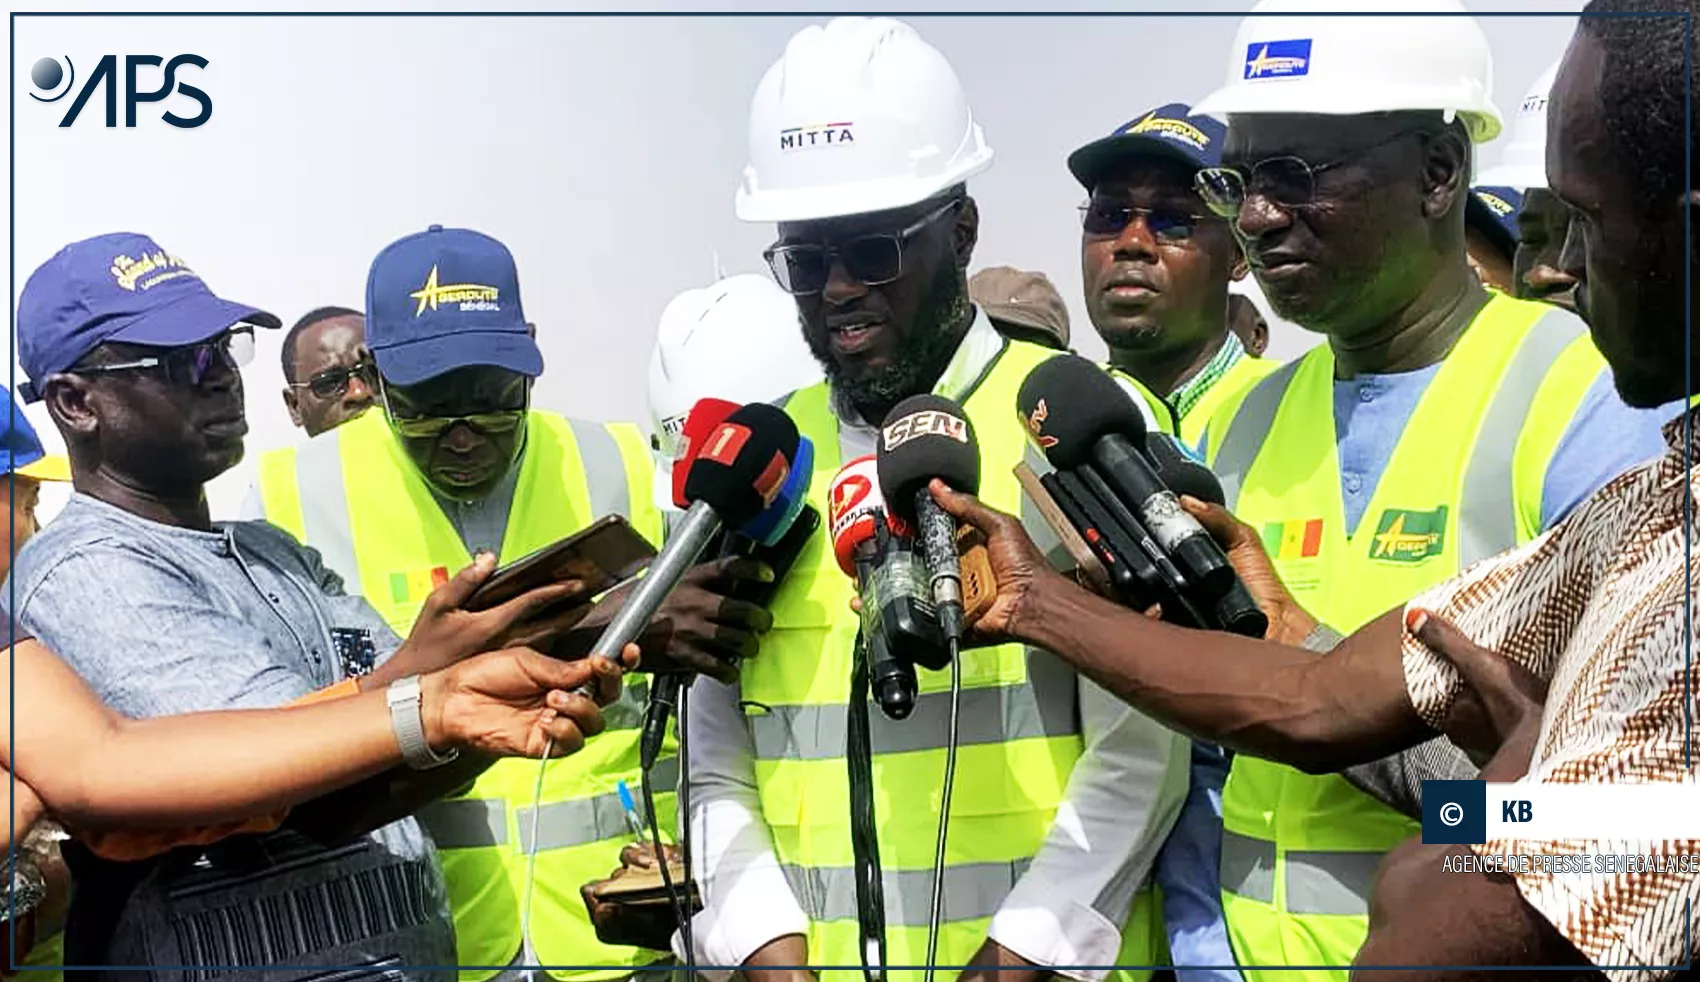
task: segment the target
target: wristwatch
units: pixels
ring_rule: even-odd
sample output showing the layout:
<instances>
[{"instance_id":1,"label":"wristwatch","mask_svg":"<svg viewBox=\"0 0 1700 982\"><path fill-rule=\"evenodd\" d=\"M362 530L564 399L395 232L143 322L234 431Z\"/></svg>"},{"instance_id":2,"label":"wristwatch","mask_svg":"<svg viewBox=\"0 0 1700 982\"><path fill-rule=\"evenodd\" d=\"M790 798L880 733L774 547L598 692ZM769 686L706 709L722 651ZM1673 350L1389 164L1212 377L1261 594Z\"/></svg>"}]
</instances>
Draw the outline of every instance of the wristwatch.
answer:
<instances>
[{"instance_id":1,"label":"wristwatch","mask_svg":"<svg viewBox=\"0 0 1700 982\"><path fill-rule=\"evenodd\" d=\"M386 699L389 709L394 733L406 763L416 770L426 770L441 766L456 759L459 750L451 749L447 754L439 754L432 750L425 736L423 720L421 687L417 676L407 676L391 683L386 690Z\"/></svg>"}]
</instances>

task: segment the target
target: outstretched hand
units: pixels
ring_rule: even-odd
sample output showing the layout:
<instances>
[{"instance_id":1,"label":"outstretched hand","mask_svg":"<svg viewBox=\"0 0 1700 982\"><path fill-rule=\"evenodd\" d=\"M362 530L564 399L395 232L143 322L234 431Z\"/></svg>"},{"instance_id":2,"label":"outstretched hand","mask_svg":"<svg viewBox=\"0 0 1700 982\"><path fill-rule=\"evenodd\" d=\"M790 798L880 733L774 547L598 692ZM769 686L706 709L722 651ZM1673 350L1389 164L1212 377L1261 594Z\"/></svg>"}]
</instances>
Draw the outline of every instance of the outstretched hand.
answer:
<instances>
[{"instance_id":1,"label":"outstretched hand","mask_svg":"<svg viewBox=\"0 0 1700 982\"><path fill-rule=\"evenodd\" d=\"M434 748L463 747L491 756L556 757L569 755L582 747L585 739L603 731L603 721L599 708L618 699L622 685L620 668L599 658L564 662L525 648L512 648L472 657L424 678L421 683L427 738ZM638 647L628 644L622 653L626 669L636 666ZM581 688L595 693L594 701L578 693Z\"/></svg>"},{"instance_id":2,"label":"outstretched hand","mask_svg":"<svg viewBox=\"0 0 1700 982\"><path fill-rule=\"evenodd\" d=\"M1179 499L1183 509L1196 518L1222 549L1242 583L1269 620L1266 639L1299 647L1317 625L1317 620L1302 608L1283 583L1256 530L1219 505L1184 495Z\"/></svg>"},{"instance_id":3,"label":"outstretched hand","mask_svg":"<svg viewBox=\"0 0 1700 982\"><path fill-rule=\"evenodd\" d=\"M1466 683L1447 714L1442 730L1476 765L1484 767L1502 753L1523 759L1501 762L1514 769L1525 768L1539 730L1548 684L1519 663L1472 642L1452 623L1428 611L1412 607L1406 614L1406 627L1421 642L1454 666Z\"/></svg>"},{"instance_id":4,"label":"outstretched hand","mask_svg":"<svg viewBox=\"0 0 1700 982\"><path fill-rule=\"evenodd\" d=\"M968 627L971 641L975 643L997 643L1015 638L1021 619L1031 608L1031 595L1036 585L1069 582L1054 570L1016 517L987 506L976 497L955 491L936 478L930 485L931 494L944 510L959 522L973 527L985 536L987 552L996 586L996 593L990 608Z\"/></svg>"},{"instance_id":5,"label":"outstretched hand","mask_svg":"<svg viewBox=\"0 0 1700 982\"><path fill-rule=\"evenodd\" d=\"M496 568L495 555L481 551L470 564L432 592L426 599L410 633L390 661L395 664L388 674L421 674L443 668L475 654L513 646L544 643L549 633L547 617L539 617L547 610L585 593L585 584L577 579L544 585L489 609L475 612L465 609L465 605Z\"/></svg>"}]
</instances>

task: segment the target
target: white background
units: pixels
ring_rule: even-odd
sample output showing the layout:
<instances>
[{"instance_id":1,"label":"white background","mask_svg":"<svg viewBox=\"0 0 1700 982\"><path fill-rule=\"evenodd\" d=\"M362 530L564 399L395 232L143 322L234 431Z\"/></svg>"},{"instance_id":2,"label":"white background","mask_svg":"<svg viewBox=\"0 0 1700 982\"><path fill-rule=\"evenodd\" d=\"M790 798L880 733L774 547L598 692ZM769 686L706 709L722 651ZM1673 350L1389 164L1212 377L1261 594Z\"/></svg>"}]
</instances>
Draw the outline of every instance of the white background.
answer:
<instances>
[{"instance_id":1,"label":"white background","mask_svg":"<svg viewBox=\"0 0 1700 982\"><path fill-rule=\"evenodd\" d=\"M644 419L645 367L657 317L672 295L713 279L715 255L726 272L759 271L772 228L739 223L731 208L744 159L749 98L760 76L811 16L527 17L42 17L13 19L14 253L11 257L13 303L31 271L67 242L118 229L147 233L184 258L222 295L276 312L288 324L312 307L333 303L362 309L368 262L385 243L434 223L477 228L506 242L518 259L525 312L538 326L547 367L537 403L588 419ZM1164 102L1196 102L1224 78L1236 16L1107 16L910 16L909 21L954 64L998 160L972 187L984 216L976 266L1007 264L1046 271L1069 301L1080 351L1103 353L1080 304L1076 186L1062 162L1071 149ZM70 129L56 126L68 101L42 106L30 98L29 68L40 56L71 57L82 81L103 54L183 54L209 58L207 70L184 69L181 78L209 92L215 108L207 125L183 131L159 121L165 106L191 116L197 107L183 96L140 108L137 127L105 129L97 99ZM1562 53L1575 17L1482 17L1496 56L1495 100L1509 120L1528 85ZM259 452L297 439L280 399L279 337L263 337L257 363L248 371L249 459L210 488L216 516L234 514ZM1576 11L1582 0L1468 4L1473 11ZM1288 357L1314 344L1315 337L1287 327L1275 336L1271 354ZM52 447L59 437L38 405L27 412ZM748 10L829 10L842 4L745 5ZM1244 11L1249 3L1195 3L1194 11ZM956 10L894 1L888 11ZM1090 9L1155 10L1153 4L1123 3ZM35 4L20 8L63 11L95 6ZM1497 162L1503 137L1480 157ZM981 4L963 11L1018 10Z\"/></svg>"}]
</instances>

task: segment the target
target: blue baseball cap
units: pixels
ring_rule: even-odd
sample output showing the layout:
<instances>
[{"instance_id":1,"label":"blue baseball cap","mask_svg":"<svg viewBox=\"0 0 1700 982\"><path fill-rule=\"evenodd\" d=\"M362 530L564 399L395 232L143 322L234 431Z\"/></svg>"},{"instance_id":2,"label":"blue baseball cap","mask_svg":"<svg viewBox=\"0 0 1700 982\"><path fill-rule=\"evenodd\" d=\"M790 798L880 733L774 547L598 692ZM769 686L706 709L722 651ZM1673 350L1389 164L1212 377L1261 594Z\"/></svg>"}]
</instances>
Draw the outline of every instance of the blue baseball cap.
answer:
<instances>
[{"instance_id":1,"label":"blue baseball cap","mask_svg":"<svg viewBox=\"0 0 1700 982\"><path fill-rule=\"evenodd\" d=\"M1467 225L1477 229L1509 258L1514 255L1519 237L1517 218L1523 206L1525 196L1518 189L1504 186L1475 186L1466 200L1465 219Z\"/></svg>"},{"instance_id":2,"label":"blue baseball cap","mask_svg":"<svg viewBox=\"0 0 1700 982\"><path fill-rule=\"evenodd\" d=\"M14 473L44 481L70 481L69 461L63 455L48 454L34 429L7 388L0 385L0 393L4 393L9 406L9 416L0 432L0 474Z\"/></svg>"},{"instance_id":3,"label":"blue baseball cap","mask_svg":"<svg viewBox=\"0 0 1700 982\"><path fill-rule=\"evenodd\" d=\"M465 366L495 366L536 378L543 370L542 355L527 326L521 304L517 272L513 256L503 244L482 233L433 225L427 230L389 244L372 263L367 285L366 341L384 378L397 385L412 385Z\"/></svg>"},{"instance_id":4,"label":"blue baseball cap","mask_svg":"<svg viewBox=\"0 0 1700 982\"><path fill-rule=\"evenodd\" d=\"M282 326L278 317L253 307L220 299L181 258L166 251L148 236L134 233L110 233L66 245L27 279L20 298L17 321L19 363L31 384L20 389L27 403L40 399L35 389L47 376L69 369L100 344L115 342L171 348L207 340L242 322L273 329Z\"/></svg>"},{"instance_id":5,"label":"blue baseball cap","mask_svg":"<svg viewBox=\"0 0 1700 982\"><path fill-rule=\"evenodd\" d=\"M1191 107L1183 103L1172 103L1151 110L1125 123L1107 136L1081 147L1070 154L1067 161L1070 171L1089 192L1111 166L1127 159L1153 155L1168 157L1197 168L1219 166L1226 127L1210 116L1193 116Z\"/></svg>"}]
</instances>

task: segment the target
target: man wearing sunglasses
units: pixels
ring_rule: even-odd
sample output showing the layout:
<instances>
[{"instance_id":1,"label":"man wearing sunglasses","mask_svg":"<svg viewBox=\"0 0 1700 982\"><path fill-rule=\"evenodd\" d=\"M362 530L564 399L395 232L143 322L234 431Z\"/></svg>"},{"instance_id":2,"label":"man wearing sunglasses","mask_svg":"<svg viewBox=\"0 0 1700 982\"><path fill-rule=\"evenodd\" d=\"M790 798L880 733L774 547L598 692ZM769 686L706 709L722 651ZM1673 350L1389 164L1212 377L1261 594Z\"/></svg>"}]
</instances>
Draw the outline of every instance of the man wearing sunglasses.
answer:
<instances>
[{"instance_id":1,"label":"man wearing sunglasses","mask_svg":"<svg viewBox=\"0 0 1700 982\"><path fill-rule=\"evenodd\" d=\"M377 381L364 343L364 318L359 312L344 307L328 306L314 309L297 321L284 336L281 358L286 387L282 395L293 423L312 437L334 428L366 411L374 402Z\"/></svg>"},{"instance_id":2,"label":"man wearing sunglasses","mask_svg":"<svg viewBox=\"0 0 1700 982\"><path fill-rule=\"evenodd\" d=\"M430 582L484 549L511 563L610 514L623 514L641 535L659 544L663 527L652 497L653 462L637 426L570 420L532 406L532 390L544 360L523 312L516 263L503 243L476 231L433 226L388 245L372 263L367 285L366 343L375 364L378 409L297 447L270 453L260 463L259 494L266 516L319 550L400 631L414 621ZM599 943L577 887L606 875L628 837L615 787L619 779L639 788L638 731L648 687L637 680L609 710L607 732L590 739L581 755L548 764L541 800L536 800L537 765L495 765L462 797L439 802L419 815L439 850L454 910L463 981L493 977L502 965L598 966L558 972L563 979L618 977L663 957L658 952ZM750 569L709 564L692 572L655 619L645 645L646 671L680 665L726 680L736 676L733 659L754 655L766 612L726 596ZM607 598L570 633L557 654L585 652L620 603ZM671 744L652 778L660 827L674 825ZM528 881L534 884L528 935L523 932L521 907ZM527 869L535 819L535 875Z\"/></svg>"},{"instance_id":3,"label":"man wearing sunglasses","mask_svg":"<svg viewBox=\"0 0 1700 982\"><path fill-rule=\"evenodd\" d=\"M44 400L68 447L74 493L62 512L20 550L3 593L18 630L52 649L116 711L136 718L218 709L273 707L349 680L364 689L388 685L392 716L410 764L298 808L279 830L136 863L107 862L73 841L63 849L77 884L66 932L65 961L73 965L208 966L208 977L224 978L215 965L418 967L415 977L448 978L454 940L443 882L432 847L411 812L474 779L488 759L439 757L417 739L421 710L415 676L511 640L528 610L562 599L564 590L543 590L484 614L436 601L404 642L311 551L264 522L212 523L204 485L239 462L247 429L239 370L254 354L253 326L280 327L273 315L218 298L185 262L145 236L118 232L68 245L33 273L22 290L17 320L19 362L29 379L26 400Z\"/></svg>"},{"instance_id":4,"label":"man wearing sunglasses","mask_svg":"<svg viewBox=\"0 0 1700 982\"><path fill-rule=\"evenodd\" d=\"M977 431L984 493L1017 508L1022 498L1011 468L1032 454L1013 407L1021 382L1053 349L1003 337L969 298L966 280L980 215L965 185L993 158L949 62L907 25L891 19L848 17L799 32L759 85L750 106L749 165L735 203L740 219L778 225L767 259L776 279L795 299L803 333L827 377L790 395L783 405L816 449L812 503L826 515L829 486L842 463L874 451L885 414L906 397L932 392L961 403ZM694 870L706 907L692 922L698 964L741 965L753 982L812 978L797 965L833 966L837 977L868 959L905 967L926 963L950 683L949 673L921 671L916 709L900 723L886 718L851 687L859 622L848 606L854 587L837 566L824 529L791 570L771 605L775 626L734 689L694 692L689 708ZM1036 965L1097 982L1113 964L1151 965L1160 943L1147 873L1186 792L1185 740L1139 715L1121 712L1104 693L1042 652L1007 646L962 653L962 766L955 779L936 964L967 979L1028 980L1046 970L995 966ZM852 824L876 826L886 903L860 905ZM872 754L871 776L847 794L846 728L864 725ZM1170 430L1167 408L1153 395L1143 402L1152 430Z\"/></svg>"},{"instance_id":5,"label":"man wearing sunglasses","mask_svg":"<svg viewBox=\"0 0 1700 982\"><path fill-rule=\"evenodd\" d=\"M1265 295L1279 315L1325 336L1326 343L1229 400L1206 424L1204 451L1240 518L1262 533L1282 580L1321 621L1347 632L1478 560L1529 541L1615 475L1661 453L1660 414L1624 407L1582 323L1570 312L1484 290L1467 261L1464 228L1473 146L1494 138L1502 124L1489 96L1493 75L1487 39L1460 2L1431 2L1424 18L1302 17L1302 3L1266 0L1239 27L1229 59L1228 83L1195 108L1230 121L1220 166L1200 169L1196 184L1207 206L1228 220ZM1372 875L1383 854L1418 830L1408 799L1375 769L1317 776L1265 760L1236 756L1223 794L1222 896L1234 952L1250 979L1285 980L1272 966L1343 966L1317 977L1341 978L1365 937ZM1438 740L1423 751L1439 776L1473 776L1476 770L1449 744Z\"/></svg>"},{"instance_id":6,"label":"man wearing sunglasses","mask_svg":"<svg viewBox=\"0 0 1700 982\"><path fill-rule=\"evenodd\" d=\"M1082 272L1087 310L1094 327L1109 347L1111 369L1165 395L1179 419L1182 439L1194 445L1208 417L1229 395L1274 371L1278 363L1246 356L1245 347L1228 328L1228 283L1245 275L1238 248L1225 220L1207 210L1193 186L1199 168L1218 165L1225 128L1215 119L1193 116L1187 104L1169 104L1149 111L1068 156L1069 169L1090 196L1082 207Z\"/></svg>"},{"instance_id":7,"label":"man wearing sunglasses","mask_svg":"<svg viewBox=\"0 0 1700 982\"><path fill-rule=\"evenodd\" d=\"M1246 275L1239 249L1226 220L1208 210L1194 187L1199 168L1218 166L1226 128L1216 119L1193 115L1189 105L1173 103L1150 110L1070 154L1067 166L1090 196L1082 207L1081 261L1087 313L1110 350L1110 371L1120 378L1134 378L1167 397L1178 418L1183 441L1195 446L1211 414L1232 395L1279 369L1279 362L1250 356L1229 325L1229 283ZM1220 799L1229 764L1221 748L1201 743L1193 745L1191 784L1185 808L1157 863L1156 880L1162 891L1165 928L1174 965L1183 966L1231 964L1214 884L1220 833ZM1182 982L1237 978L1237 973L1182 968L1176 973Z\"/></svg>"}]
</instances>

